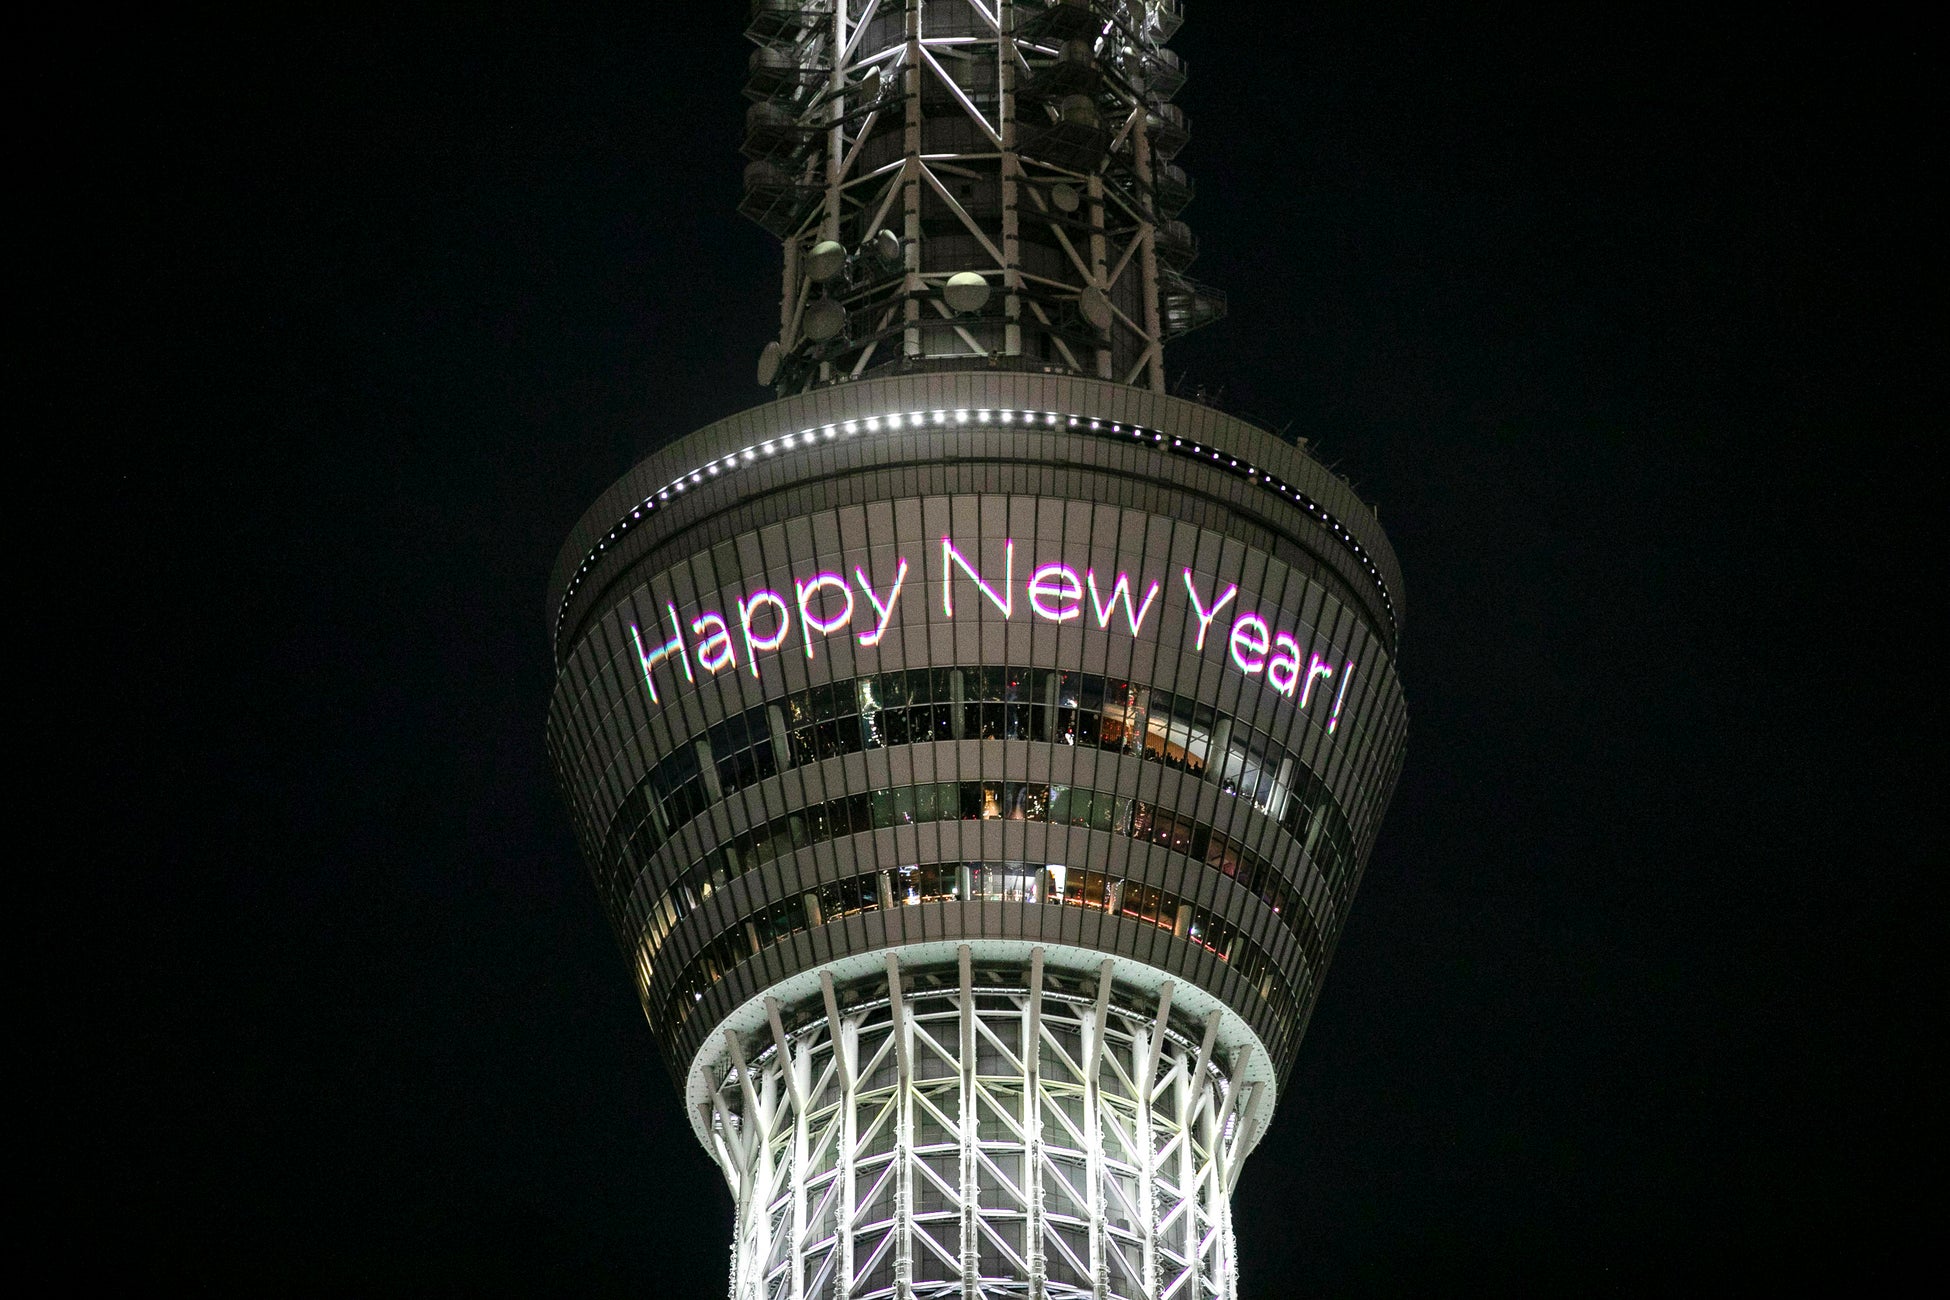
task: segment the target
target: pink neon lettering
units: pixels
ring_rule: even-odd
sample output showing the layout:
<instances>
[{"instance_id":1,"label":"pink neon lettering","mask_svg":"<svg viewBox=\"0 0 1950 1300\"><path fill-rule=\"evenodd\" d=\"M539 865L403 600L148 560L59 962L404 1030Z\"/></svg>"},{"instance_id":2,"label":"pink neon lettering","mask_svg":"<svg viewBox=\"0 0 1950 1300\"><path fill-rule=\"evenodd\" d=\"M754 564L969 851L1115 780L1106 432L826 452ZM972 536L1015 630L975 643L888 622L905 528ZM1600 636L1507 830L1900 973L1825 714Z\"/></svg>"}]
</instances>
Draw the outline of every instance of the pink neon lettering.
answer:
<instances>
[{"instance_id":1,"label":"pink neon lettering","mask_svg":"<svg viewBox=\"0 0 1950 1300\"><path fill-rule=\"evenodd\" d=\"M984 582L979 572L971 566L949 537L944 535L942 540L943 552L943 609L946 616L953 617L951 563L958 564L983 594L993 602L1006 620L1011 616L1013 600L1012 582L1013 560L1013 539L1005 539L1005 575L1003 585L1004 595L1000 596Z\"/></svg>"},{"instance_id":2,"label":"pink neon lettering","mask_svg":"<svg viewBox=\"0 0 1950 1300\"><path fill-rule=\"evenodd\" d=\"M1199 619L1199 629L1194 648L1201 651L1210 625L1221 609L1236 596L1238 588L1235 583L1217 600L1209 610L1203 606L1193 585L1191 570L1186 567L1183 571L1184 582L1194 609Z\"/></svg>"},{"instance_id":3,"label":"pink neon lettering","mask_svg":"<svg viewBox=\"0 0 1950 1300\"><path fill-rule=\"evenodd\" d=\"M735 654L727 623L722 614L714 611L702 614L693 624L694 632L704 636L698 647L697 655L700 666L714 674L735 666ZM707 628L714 628L707 634Z\"/></svg>"},{"instance_id":4,"label":"pink neon lettering","mask_svg":"<svg viewBox=\"0 0 1950 1300\"><path fill-rule=\"evenodd\" d=\"M1330 735L1336 730L1342 705L1354 668L1352 661L1346 661L1342 675L1341 682L1327 727L1327 731Z\"/></svg>"},{"instance_id":5,"label":"pink neon lettering","mask_svg":"<svg viewBox=\"0 0 1950 1300\"><path fill-rule=\"evenodd\" d=\"M815 657L810 634L815 631L827 636L849 624L853 611L853 597L843 575L828 572L818 574L806 582L795 582L798 609L802 626L802 636L806 658L811 659ZM821 589L837 589L845 599L844 611L830 620L823 621L810 609L810 599Z\"/></svg>"},{"instance_id":6,"label":"pink neon lettering","mask_svg":"<svg viewBox=\"0 0 1950 1300\"><path fill-rule=\"evenodd\" d=\"M1311 658L1302 690L1298 708L1305 709L1308 705L1314 680L1320 677L1333 678L1334 670L1316 653Z\"/></svg>"},{"instance_id":7,"label":"pink neon lettering","mask_svg":"<svg viewBox=\"0 0 1950 1300\"><path fill-rule=\"evenodd\" d=\"M684 649L681 628L673 605L667 602L666 607L673 629L673 638L653 650L645 650L638 625L632 624L631 628L633 641L636 646L648 694L653 703L660 703L652 671L656 664L675 655L683 668L687 681L694 681Z\"/></svg>"},{"instance_id":8,"label":"pink neon lettering","mask_svg":"<svg viewBox=\"0 0 1950 1300\"><path fill-rule=\"evenodd\" d=\"M738 604L741 626L748 653L748 666L755 679L759 676L756 652L777 650L784 642L790 627L790 607L780 595L769 590L760 590ZM753 632L753 621L761 605L770 604L774 609L778 624L774 633L767 637L754 637Z\"/></svg>"},{"instance_id":9,"label":"pink neon lettering","mask_svg":"<svg viewBox=\"0 0 1950 1300\"><path fill-rule=\"evenodd\" d=\"M856 566L855 573L856 580L878 616L877 625L871 633L862 633L859 638L862 646L875 646L882 639L898 600L908 567L907 560L899 557L893 585L886 603L882 604L873 591L863 569Z\"/></svg>"},{"instance_id":10,"label":"pink neon lettering","mask_svg":"<svg viewBox=\"0 0 1950 1300\"><path fill-rule=\"evenodd\" d=\"M1046 564L1033 572L1026 587L1031 608L1037 614L1052 621L1062 622L1078 616L1081 612L1082 585L1073 569L1061 564Z\"/></svg>"},{"instance_id":11,"label":"pink neon lettering","mask_svg":"<svg viewBox=\"0 0 1950 1300\"><path fill-rule=\"evenodd\" d=\"M1241 670L1252 676L1259 673L1266 667L1264 655L1270 644L1270 629L1265 620L1253 614L1244 614L1235 619L1229 639L1231 657Z\"/></svg>"},{"instance_id":12,"label":"pink neon lettering","mask_svg":"<svg viewBox=\"0 0 1950 1300\"><path fill-rule=\"evenodd\" d=\"M1132 610L1128 576L1123 572L1118 573L1107 597L1099 599L1093 571L1087 571L1086 579L1092 604L1100 628L1106 627L1112 610L1121 596L1130 633L1134 636L1138 634L1151 603L1160 590L1160 584L1154 580L1136 611Z\"/></svg>"},{"instance_id":13,"label":"pink neon lettering","mask_svg":"<svg viewBox=\"0 0 1950 1300\"><path fill-rule=\"evenodd\" d=\"M1299 679L1301 651L1294 637L1284 632L1274 635L1274 652L1267 666L1268 683L1279 693L1291 697L1294 693Z\"/></svg>"}]
</instances>

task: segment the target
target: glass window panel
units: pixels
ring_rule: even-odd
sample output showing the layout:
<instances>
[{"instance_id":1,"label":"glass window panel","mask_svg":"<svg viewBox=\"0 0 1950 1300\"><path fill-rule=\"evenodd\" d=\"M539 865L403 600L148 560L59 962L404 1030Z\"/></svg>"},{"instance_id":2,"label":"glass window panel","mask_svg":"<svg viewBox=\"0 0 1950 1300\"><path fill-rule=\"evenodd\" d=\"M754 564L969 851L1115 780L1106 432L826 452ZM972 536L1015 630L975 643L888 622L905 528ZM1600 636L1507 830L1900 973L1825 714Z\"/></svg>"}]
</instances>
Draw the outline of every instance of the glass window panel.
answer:
<instances>
[{"instance_id":1,"label":"glass window panel","mask_svg":"<svg viewBox=\"0 0 1950 1300\"><path fill-rule=\"evenodd\" d=\"M802 691L786 696L785 703L788 725L795 728L809 724L814 721L810 692Z\"/></svg>"}]
</instances>

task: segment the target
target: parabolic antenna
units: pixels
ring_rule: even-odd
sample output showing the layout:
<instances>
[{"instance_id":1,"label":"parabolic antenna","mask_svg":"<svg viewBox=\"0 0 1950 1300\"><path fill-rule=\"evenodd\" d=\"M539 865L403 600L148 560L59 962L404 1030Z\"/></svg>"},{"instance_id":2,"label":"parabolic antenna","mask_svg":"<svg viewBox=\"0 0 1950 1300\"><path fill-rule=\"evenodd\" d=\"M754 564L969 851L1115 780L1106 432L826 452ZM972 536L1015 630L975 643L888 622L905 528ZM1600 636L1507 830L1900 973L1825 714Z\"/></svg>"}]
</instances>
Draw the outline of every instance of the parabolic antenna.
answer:
<instances>
[{"instance_id":1,"label":"parabolic antenna","mask_svg":"<svg viewBox=\"0 0 1950 1300\"><path fill-rule=\"evenodd\" d=\"M847 258L846 250L839 242L825 239L815 244L809 252L806 263L807 271L813 281L822 283L832 280L844 270Z\"/></svg>"},{"instance_id":2,"label":"parabolic antenna","mask_svg":"<svg viewBox=\"0 0 1950 1300\"><path fill-rule=\"evenodd\" d=\"M1095 130L1102 127L1102 119L1096 104L1088 95L1073 94L1064 97L1061 103L1061 117L1065 125Z\"/></svg>"},{"instance_id":3,"label":"parabolic antenna","mask_svg":"<svg viewBox=\"0 0 1950 1300\"><path fill-rule=\"evenodd\" d=\"M761 386L770 386L775 380L781 364L783 349L777 340L767 342L759 355L756 371L757 382Z\"/></svg>"},{"instance_id":4,"label":"parabolic antenna","mask_svg":"<svg viewBox=\"0 0 1950 1300\"><path fill-rule=\"evenodd\" d=\"M1078 300L1080 312L1088 323L1100 330L1109 329L1113 319L1113 314L1110 302L1104 292L1099 288L1093 285L1083 289Z\"/></svg>"},{"instance_id":5,"label":"parabolic antenna","mask_svg":"<svg viewBox=\"0 0 1950 1300\"><path fill-rule=\"evenodd\" d=\"M870 241L871 252L889 270L898 269L902 263L902 246L900 238L890 229L881 229Z\"/></svg>"},{"instance_id":6,"label":"parabolic antenna","mask_svg":"<svg viewBox=\"0 0 1950 1300\"><path fill-rule=\"evenodd\" d=\"M1080 207L1080 195L1075 187L1066 183L1058 183L1052 187L1050 192L1053 203L1061 212L1074 213Z\"/></svg>"},{"instance_id":7,"label":"parabolic antenna","mask_svg":"<svg viewBox=\"0 0 1950 1300\"><path fill-rule=\"evenodd\" d=\"M881 69L877 66L869 69L857 84L857 89L863 103L872 104L880 98L883 83Z\"/></svg>"},{"instance_id":8,"label":"parabolic antenna","mask_svg":"<svg viewBox=\"0 0 1950 1300\"><path fill-rule=\"evenodd\" d=\"M990 295L990 286L984 277L977 272L965 271L956 273L947 280L942 291L943 298L950 309L958 313L971 313L979 310L987 301Z\"/></svg>"},{"instance_id":9,"label":"parabolic antenna","mask_svg":"<svg viewBox=\"0 0 1950 1300\"><path fill-rule=\"evenodd\" d=\"M820 298L809 304L803 316L803 329L806 336L814 340L823 342L838 336L845 329L846 313L838 302L830 298Z\"/></svg>"}]
</instances>

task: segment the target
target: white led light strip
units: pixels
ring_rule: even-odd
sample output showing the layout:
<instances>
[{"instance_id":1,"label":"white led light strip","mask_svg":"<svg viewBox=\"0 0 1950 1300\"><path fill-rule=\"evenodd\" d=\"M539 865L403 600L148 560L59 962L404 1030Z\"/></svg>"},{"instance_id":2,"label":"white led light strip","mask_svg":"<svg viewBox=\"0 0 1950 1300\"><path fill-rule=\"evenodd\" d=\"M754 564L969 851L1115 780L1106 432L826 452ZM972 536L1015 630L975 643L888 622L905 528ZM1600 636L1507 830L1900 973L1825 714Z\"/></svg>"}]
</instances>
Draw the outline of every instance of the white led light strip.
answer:
<instances>
[{"instance_id":1,"label":"white led light strip","mask_svg":"<svg viewBox=\"0 0 1950 1300\"><path fill-rule=\"evenodd\" d=\"M1299 489L1217 449L1173 437L1167 446L1166 435L1153 429L1055 412L990 408L950 410L910 411L810 427L734 451L681 474L638 503L586 554L562 595L554 634L557 646L574 596L600 562L608 547L621 540L633 525L696 485L778 455L817 447L824 442L870 434L936 426L978 424L1056 426L1061 420L1069 430L1151 442L1152 447L1220 466L1301 507L1323 525L1364 566L1393 623L1396 619L1389 588L1369 555L1338 520Z\"/></svg>"}]
</instances>

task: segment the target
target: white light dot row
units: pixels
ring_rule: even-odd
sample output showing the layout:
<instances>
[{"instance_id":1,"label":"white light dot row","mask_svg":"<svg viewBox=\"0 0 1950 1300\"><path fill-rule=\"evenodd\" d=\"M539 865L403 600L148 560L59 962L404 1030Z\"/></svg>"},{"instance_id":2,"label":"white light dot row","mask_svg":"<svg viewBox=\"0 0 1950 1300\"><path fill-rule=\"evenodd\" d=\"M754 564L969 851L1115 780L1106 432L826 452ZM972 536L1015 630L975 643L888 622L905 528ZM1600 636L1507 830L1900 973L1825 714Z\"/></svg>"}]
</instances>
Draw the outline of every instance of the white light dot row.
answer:
<instances>
[{"instance_id":1,"label":"white light dot row","mask_svg":"<svg viewBox=\"0 0 1950 1300\"><path fill-rule=\"evenodd\" d=\"M1167 448L1164 433L1137 425L1109 424L1107 431L1101 420L1051 412L994 408L962 409L887 414L807 428L734 451L682 474L640 501L588 552L571 579L559 605L555 634L558 643L574 595L600 562L609 545L618 542L637 521L708 478L747 467L768 456L815 447L838 438L951 424L1056 425L1061 417L1071 430L1127 435L1140 441L1149 439L1154 448L1222 466L1298 505L1325 527L1356 557L1375 586L1392 621L1396 620L1390 592L1371 557L1338 520L1306 494L1249 463L1216 449L1174 437Z\"/></svg>"}]
</instances>

